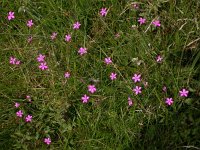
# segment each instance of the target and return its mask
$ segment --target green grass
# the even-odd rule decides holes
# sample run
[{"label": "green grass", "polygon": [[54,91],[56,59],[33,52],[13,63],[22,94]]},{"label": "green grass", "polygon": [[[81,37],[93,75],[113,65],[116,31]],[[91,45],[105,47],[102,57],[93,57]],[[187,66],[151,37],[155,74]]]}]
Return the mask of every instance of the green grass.
[{"label": "green grass", "polygon": [[[1,0],[0,5],[0,93],[0,149],[111,149],[127,150],[134,149],[200,149],[200,110],[200,81],[200,50],[199,46],[200,24],[200,1],[196,0],[170,0],[138,1],[139,9],[134,9],[131,0],[60,0],[32,1],[28,0],[8,2],[7,0]],[[37,57],[40,53],[46,55],[46,59],[49,69],[42,72],[38,67]],[[19,109],[24,110],[24,115],[30,114],[34,117],[31,123],[27,123],[22,119],[17,118],[16,113]],[[22,62],[19,66],[9,64],[9,56],[14,56]],[[134,73],[140,73],[143,80],[139,83],[134,83],[131,79]],[[179,96],[179,91],[183,88],[189,89],[189,95],[186,99]],[[97,92],[93,94],[88,93],[87,88],[88,84],[96,84]],[[100,17],[99,12],[103,6],[109,9],[107,17]],[[142,94],[136,96],[132,90],[137,85],[142,86]],[[162,26],[156,28],[149,24],[154,19],[159,19]],[[77,53],[80,47],[86,47],[88,51],[87,55],[81,56]],[[172,106],[166,106],[165,101],[166,97],[171,97],[175,100]],[[8,22],[7,15],[9,11],[15,11],[15,19]],[[85,94],[90,96],[89,103],[83,104],[80,98]],[[103,62],[105,57],[112,57],[113,65],[107,65]],[[73,30],[72,26],[75,21],[81,22],[80,30]],[[147,18],[147,23],[140,26],[137,20],[141,17]],[[117,80],[111,81],[109,77],[111,72],[117,72]],[[52,142],[49,147],[42,141],[47,137],[51,137]],[[64,41],[65,34],[72,34],[72,40],[68,43]],[[31,19],[35,22],[32,28],[26,27],[26,22]],[[57,32],[58,36],[53,42],[50,38],[51,32]],[[134,105],[129,108],[128,104],[128,95],[133,99]],[[156,62],[156,55],[161,55],[164,60],[160,63]],[[68,79],[64,78],[65,71],[69,71],[72,76]],[[33,101],[29,103],[26,99],[26,95],[30,95]],[[29,36],[34,37],[31,43],[26,42]],[[19,108],[14,107],[15,101],[21,104]],[[167,87],[167,93],[162,91],[163,86]],[[114,37],[117,33],[121,34],[118,38]],[[148,82],[148,86],[144,87],[144,82]],[[137,65],[140,60],[141,64]]]}]

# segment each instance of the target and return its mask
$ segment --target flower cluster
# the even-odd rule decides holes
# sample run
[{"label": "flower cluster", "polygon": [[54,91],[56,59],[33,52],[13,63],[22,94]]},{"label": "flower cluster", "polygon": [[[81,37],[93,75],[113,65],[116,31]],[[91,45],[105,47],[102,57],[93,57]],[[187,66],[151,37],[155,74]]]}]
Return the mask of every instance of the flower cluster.
[{"label": "flower cluster", "polygon": [[[132,79],[134,82],[135,83],[142,81],[141,80],[141,74],[134,74],[132,78]],[[134,87],[133,91],[135,94],[136,95],[141,94],[142,93],[141,89],[142,91],[142,87],[140,86],[135,86],[135,89]]]},{"label": "flower cluster", "polygon": [[[161,25],[160,21],[158,20],[153,20],[152,23],[155,27],[160,27]],[[141,17],[138,19],[138,21],[140,24],[141,25],[146,23],[146,19]]]},{"label": "flower cluster", "polygon": [[[24,117],[23,116],[23,112],[24,111],[20,110],[16,112],[16,116],[20,118]],[[32,122],[32,115],[28,115],[25,117],[25,121],[28,122]]]},{"label": "flower cluster", "polygon": [[[179,96],[182,97],[188,97],[189,91],[184,88],[183,89],[179,91]],[[171,106],[174,102],[173,98],[166,98],[165,103],[170,106],[170,104]]]},{"label": "flower cluster", "polygon": [[42,70],[47,70],[48,68],[47,63],[45,61],[45,55],[39,54],[38,58],[37,56],[37,61],[40,63],[39,68]]},{"label": "flower cluster", "polygon": [[[28,123],[32,122],[32,120],[33,116],[29,114],[27,114],[24,118],[25,122]],[[23,118],[24,114],[23,110],[21,109],[16,112],[16,116],[19,118]],[[48,138],[44,138],[44,144],[45,142],[48,146],[49,145],[51,144],[51,140],[49,136]],[[16,102],[15,103],[15,108],[19,108],[20,107],[20,103]],[[31,97],[28,95],[27,94],[26,99],[29,101],[31,101]]]},{"label": "flower cluster", "polygon": [[[145,82],[141,73],[134,73],[131,79],[134,83],[132,84],[135,84],[133,89],[132,90],[133,95],[137,96],[142,94],[144,87],[144,89],[148,87],[148,82]],[[33,116],[29,114],[26,114],[26,112],[22,110],[24,109],[18,109],[22,107],[19,102],[15,102],[15,108],[19,110],[15,113],[18,118],[23,118],[24,114],[25,114],[24,121],[28,123],[32,122]],[[81,102],[84,103],[88,103],[90,99],[90,96],[93,96],[97,91],[96,85],[92,84],[88,84],[90,85],[87,85],[87,89],[88,93],[83,95],[81,98]],[[71,25],[71,28],[75,31],[70,33],[72,34],[65,34],[64,39],[67,44],[69,44],[73,38],[73,33],[80,29],[81,25],[82,24],[78,21],[77,21]],[[42,70],[46,70],[49,68],[46,61],[45,62],[46,55],[40,54],[37,57],[37,61],[39,64],[38,68]],[[106,67],[114,66],[115,61],[112,60],[111,55],[110,57],[106,56],[102,61]],[[118,74],[112,70],[108,75],[112,83],[118,78]],[[77,50],[79,55],[82,56],[90,52],[88,52],[87,46],[85,47],[81,47]],[[182,97],[188,97],[189,91],[184,88],[179,91],[179,96]],[[106,17],[109,9],[105,8],[101,8],[99,13],[102,17]],[[14,57],[10,57],[10,64],[17,65],[21,63],[18,59]],[[174,102],[173,98],[171,96],[166,98],[165,99],[165,103],[169,106],[171,106]],[[160,20],[152,20],[150,26],[151,24],[155,27],[159,27],[162,25],[161,24]],[[7,17],[9,21],[15,19],[15,13],[11,11],[10,10]],[[146,18],[141,17],[137,20],[140,25],[146,24],[147,20]],[[160,54],[156,56],[156,62],[159,63],[163,61],[163,56]],[[26,23],[27,27],[31,28],[34,25],[33,20],[28,20]],[[50,137],[46,137],[46,138],[42,141],[48,145],[52,144],[51,143],[51,139]],[[53,32],[50,36],[50,40],[55,40],[57,36],[58,32]],[[128,98],[128,105],[132,107],[134,103],[130,96]],[[68,71],[64,73],[64,78],[68,79],[71,75],[69,71]],[[31,97],[27,95],[26,98],[29,102],[32,102]],[[28,40],[29,44],[32,40],[32,36],[31,35]],[[163,91],[166,93],[167,90],[166,87],[163,87]],[[134,8],[138,9],[138,5],[134,4]],[[118,34],[116,34],[116,38],[117,37],[121,36]],[[138,61],[139,66],[141,62]],[[143,82],[144,86],[140,84],[142,84]],[[72,75],[73,77],[73,72]]]},{"label": "flower cluster", "polygon": [[14,57],[10,57],[10,62],[9,60],[10,64],[16,65],[18,65],[22,62],[21,61]]},{"label": "flower cluster", "polygon": [[[24,113],[23,112],[21,109],[17,111],[16,114],[17,117],[22,118]],[[25,118],[26,123],[27,122],[31,122],[32,120],[32,115],[28,114]],[[16,102],[15,103],[15,108],[19,108],[20,107],[20,103]],[[28,94],[26,97],[26,99],[30,102],[31,102],[31,98]]]},{"label": "flower cluster", "polygon": [[[97,90],[95,85],[88,85],[88,92],[92,94],[96,92],[96,90]],[[81,99],[82,99],[82,103],[88,103],[88,102],[90,98],[90,97],[85,94],[84,94]]]}]

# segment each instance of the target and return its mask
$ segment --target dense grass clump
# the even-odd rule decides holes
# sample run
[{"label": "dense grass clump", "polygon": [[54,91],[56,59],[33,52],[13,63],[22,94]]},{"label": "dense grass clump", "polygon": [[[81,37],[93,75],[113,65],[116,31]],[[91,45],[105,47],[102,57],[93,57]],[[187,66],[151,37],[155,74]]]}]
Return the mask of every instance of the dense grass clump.
[{"label": "dense grass clump", "polygon": [[120,149],[124,150],[137,149],[200,149],[200,100],[200,46],[200,28],[200,0],[184,0],[180,1],[172,0],[140,0],[136,2],[131,0],[65,0],[55,1],[51,0],[41,1],[15,1],[11,2],[4,0],[0,2],[0,64],[0,122],[1,126],[0,137],[0,149]]}]

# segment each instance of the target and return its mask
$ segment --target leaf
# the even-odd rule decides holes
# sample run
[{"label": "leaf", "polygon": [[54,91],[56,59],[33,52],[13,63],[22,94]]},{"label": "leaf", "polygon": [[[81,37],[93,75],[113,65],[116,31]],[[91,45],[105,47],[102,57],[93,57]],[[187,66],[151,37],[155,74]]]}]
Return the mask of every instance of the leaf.
[{"label": "leaf", "polygon": [[18,13],[25,12],[26,12],[26,10],[25,6],[21,6],[20,8],[19,6]]}]

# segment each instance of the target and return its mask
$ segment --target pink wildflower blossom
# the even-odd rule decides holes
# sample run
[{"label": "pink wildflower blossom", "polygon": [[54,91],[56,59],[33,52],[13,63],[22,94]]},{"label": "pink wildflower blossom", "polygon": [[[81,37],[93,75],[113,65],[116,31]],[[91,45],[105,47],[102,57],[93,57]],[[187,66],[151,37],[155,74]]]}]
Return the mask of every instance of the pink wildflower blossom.
[{"label": "pink wildflower blossom", "polygon": [[106,16],[107,14],[107,8],[102,8],[100,11],[101,16]]},{"label": "pink wildflower blossom", "polygon": [[16,109],[17,108],[21,105],[20,104],[16,102],[15,105]]},{"label": "pink wildflower blossom", "polygon": [[156,20],[151,23],[156,27],[160,27],[161,25],[159,20]]},{"label": "pink wildflower blossom", "polygon": [[165,103],[170,106],[171,105],[173,104],[173,99],[171,98],[166,98],[166,99]]},{"label": "pink wildflower blossom", "polygon": [[9,21],[15,18],[14,14],[15,13],[11,11],[9,12],[7,17]]},{"label": "pink wildflower blossom", "polygon": [[15,64],[18,65],[21,63],[20,59],[19,61],[18,59]]},{"label": "pink wildflower blossom", "polygon": [[49,138],[45,138],[44,140],[44,144],[45,143],[48,145],[50,145],[51,141],[51,139]]},{"label": "pink wildflower blossom", "polygon": [[86,94],[80,99],[82,99],[82,103],[87,103],[89,99],[89,95],[88,97]]},{"label": "pink wildflower blossom", "polygon": [[183,89],[179,91],[180,96],[183,97],[187,97],[189,92],[188,90],[184,89]]},{"label": "pink wildflower blossom", "polygon": [[88,91],[91,93],[95,93],[96,92],[96,88],[95,85],[88,85]]},{"label": "pink wildflower blossom", "polygon": [[10,57],[10,62],[9,60],[10,64],[18,65],[22,62],[19,60],[18,60],[14,57]]},{"label": "pink wildflower blossom", "polygon": [[20,111],[16,112],[16,115],[21,118],[22,118],[23,114],[22,110],[18,110]]},{"label": "pink wildflower blossom", "polygon": [[115,73],[111,73],[110,75],[110,79],[113,80],[115,80],[117,78],[117,74]]},{"label": "pink wildflower blossom", "polygon": [[34,23],[33,22],[32,20],[28,20],[27,22],[27,26],[30,27],[32,27]]},{"label": "pink wildflower blossom", "polygon": [[30,115],[26,116],[25,120],[26,118],[26,122],[31,122],[32,121],[32,117],[33,116]]},{"label": "pink wildflower blossom", "polygon": [[16,62],[16,58],[14,57],[10,57],[10,62],[9,60],[10,64],[15,64]]},{"label": "pink wildflower blossom", "polygon": [[65,35],[65,41],[67,42],[71,41],[71,35],[69,34],[67,35]]},{"label": "pink wildflower blossom", "polygon": [[146,19],[141,17],[138,19],[138,21],[140,24],[141,25],[145,23],[146,23]]},{"label": "pink wildflower blossom", "polygon": [[79,29],[81,25],[79,22],[77,22],[73,24],[73,29]]},{"label": "pink wildflower blossom", "polygon": [[48,67],[46,63],[47,62],[43,62],[41,63],[40,63],[39,67],[41,70],[45,70],[49,68]]},{"label": "pink wildflower blossom", "polygon": [[139,86],[137,86],[133,89],[133,93],[134,91],[137,96],[139,94],[143,91],[140,90],[143,89]]},{"label": "pink wildflower blossom", "polygon": [[44,62],[45,61],[44,58],[45,60],[45,55],[39,54],[38,58],[37,56],[37,61],[40,62]]},{"label": "pink wildflower blossom", "polygon": [[80,55],[86,54],[87,52],[87,48],[85,48],[81,47],[78,52]]},{"label": "pink wildflower blossom", "polygon": [[108,57],[104,59],[104,61],[107,65],[112,63],[112,61],[110,57]]},{"label": "pink wildflower blossom", "polygon": [[141,80],[141,75],[139,74],[134,74],[133,78],[132,76],[132,81],[133,79],[135,83],[138,82],[142,81]]},{"label": "pink wildflower blossom", "polygon": [[51,39],[52,40],[56,39],[57,35],[57,32],[53,32],[51,36],[50,35]]},{"label": "pink wildflower blossom", "polygon": [[70,73],[69,72],[65,72],[65,76],[64,74],[65,78],[69,78],[70,77]]},{"label": "pink wildflower blossom", "polygon": [[157,62],[161,62],[163,58],[159,55],[158,55],[156,59]]}]

